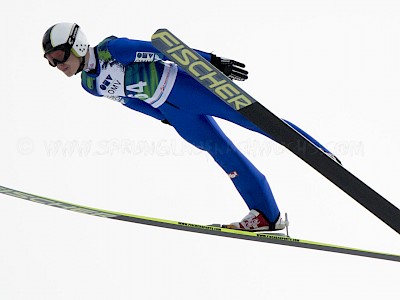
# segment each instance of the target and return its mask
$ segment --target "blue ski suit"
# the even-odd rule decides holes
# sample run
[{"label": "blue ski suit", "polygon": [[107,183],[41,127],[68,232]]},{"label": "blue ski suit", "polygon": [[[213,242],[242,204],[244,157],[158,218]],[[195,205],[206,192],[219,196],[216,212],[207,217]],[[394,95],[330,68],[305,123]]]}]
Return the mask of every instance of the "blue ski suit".
[{"label": "blue ski suit", "polygon": [[[222,101],[173,63],[163,59],[163,55],[152,46],[150,42],[112,37],[104,40],[95,47],[89,49],[90,53],[89,69],[82,71],[82,85],[85,90],[93,95],[106,97],[119,102],[129,108],[148,115],[160,120],[165,121],[172,125],[181,137],[198,148],[208,152],[230,178],[247,205],[249,209],[255,209],[263,214],[269,222],[274,222],[280,217],[280,212],[266,178],[237,148],[216,123],[213,117],[217,117],[234,123],[248,129],[268,136],[257,127]],[[328,152],[324,147],[301,129],[286,121],[288,123],[319,147]],[[211,57],[210,53],[196,51],[202,56],[209,61]]]}]

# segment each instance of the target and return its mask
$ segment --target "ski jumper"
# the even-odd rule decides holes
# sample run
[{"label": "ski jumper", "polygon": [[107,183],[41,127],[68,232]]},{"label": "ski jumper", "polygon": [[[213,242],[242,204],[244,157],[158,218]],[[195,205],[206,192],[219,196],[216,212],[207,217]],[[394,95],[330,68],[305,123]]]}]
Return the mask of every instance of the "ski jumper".
[{"label": "ski jumper", "polygon": [[[174,63],[163,59],[163,55],[148,42],[124,38],[108,37],[94,48],[90,48],[90,59],[93,69],[82,71],[82,86],[88,92],[96,96],[106,97],[119,102],[129,108],[171,124],[182,138],[198,148],[208,152],[230,178],[250,210],[255,209],[263,214],[269,222],[274,222],[280,217],[280,212],[265,176],[246,158],[223,132],[212,117],[217,117],[234,123],[248,129],[270,137],[240,114],[235,111],[182,70]],[[285,121],[310,140],[318,147],[329,153],[321,144],[295,125]],[[196,51],[202,56],[209,61],[211,57],[210,53]]]}]

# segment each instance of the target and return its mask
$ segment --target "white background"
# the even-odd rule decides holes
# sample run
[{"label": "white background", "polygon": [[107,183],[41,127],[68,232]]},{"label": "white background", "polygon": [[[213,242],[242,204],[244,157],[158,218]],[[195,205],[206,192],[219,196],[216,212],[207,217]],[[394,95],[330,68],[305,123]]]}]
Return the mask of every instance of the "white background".
[{"label": "white background", "polygon": [[[274,113],[299,125],[336,153],[349,170],[396,205],[400,207],[398,138],[400,86],[400,3],[396,1],[266,1],[204,1],[194,2],[170,1],[14,1],[0,3],[1,58],[0,145],[0,185],[75,203],[134,214],[203,224],[238,221],[247,213],[247,208],[227,177],[210,158],[184,142],[172,128],[111,101],[91,96],[81,89],[79,76],[68,78],[48,65],[42,56],[41,41],[44,31],[58,21],[76,22],[81,26],[93,46],[109,35],[147,40],[158,28],[167,27],[190,46],[245,62],[251,78],[240,85]],[[399,294],[399,263],[168,230],[87,216],[0,195],[0,299],[277,299],[396,299]],[[219,122],[230,137],[267,176],[282,212],[289,212],[292,237],[400,254],[399,235],[292,154],[261,136],[225,122]]]}]

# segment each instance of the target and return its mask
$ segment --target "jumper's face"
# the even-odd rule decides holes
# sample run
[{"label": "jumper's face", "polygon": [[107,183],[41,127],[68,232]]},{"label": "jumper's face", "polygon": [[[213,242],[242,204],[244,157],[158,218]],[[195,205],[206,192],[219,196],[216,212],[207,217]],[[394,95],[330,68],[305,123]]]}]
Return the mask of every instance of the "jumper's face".
[{"label": "jumper's face", "polygon": [[82,60],[74,55],[71,55],[70,51],[62,50],[64,49],[58,49],[53,51],[46,54],[45,57],[48,61],[49,63],[52,67],[56,67],[66,75],[66,76],[70,77],[74,75],[77,71],[80,65],[81,61]]}]

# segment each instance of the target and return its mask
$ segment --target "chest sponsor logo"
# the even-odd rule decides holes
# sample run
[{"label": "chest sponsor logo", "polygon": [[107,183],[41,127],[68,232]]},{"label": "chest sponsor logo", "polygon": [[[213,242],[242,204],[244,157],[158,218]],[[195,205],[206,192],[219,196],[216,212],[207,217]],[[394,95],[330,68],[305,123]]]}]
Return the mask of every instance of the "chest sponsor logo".
[{"label": "chest sponsor logo", "polygon": [[122,85],[122,83],[121,81],[117,79],[113,79],[111,75],[108,75],[104,81],[100,84],[100,89],[106,92],[107,94],[114,95]]}]

